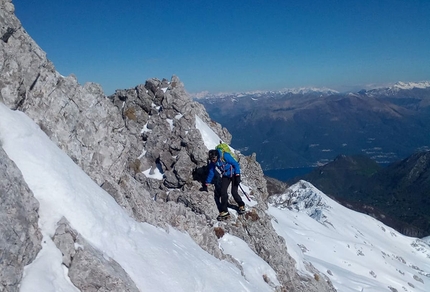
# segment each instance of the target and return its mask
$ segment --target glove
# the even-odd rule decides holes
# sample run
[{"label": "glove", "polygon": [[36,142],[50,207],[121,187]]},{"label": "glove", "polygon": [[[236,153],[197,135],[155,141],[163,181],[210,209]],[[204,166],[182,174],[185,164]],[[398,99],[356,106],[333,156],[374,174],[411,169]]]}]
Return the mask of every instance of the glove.
[{"label": "glove", "polygon": [[203,186],[198,190],[201,191],[208,192],[207,184],[203,184]]},{"label": "glove", "polygon": [[236,174],[236,176],[234,178],[234,185],[238,186],[240,184],[241,180],[240,174]]}]

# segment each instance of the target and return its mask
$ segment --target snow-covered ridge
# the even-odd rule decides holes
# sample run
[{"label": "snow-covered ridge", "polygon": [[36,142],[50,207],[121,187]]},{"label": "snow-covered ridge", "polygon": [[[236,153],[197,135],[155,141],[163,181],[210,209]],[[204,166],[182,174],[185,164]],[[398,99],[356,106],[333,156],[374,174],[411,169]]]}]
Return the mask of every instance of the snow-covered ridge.
[{"label": "snow-covered ridge", "polygon": [[268,213],[273,216],[272,223],[277,233],[285,239],[289,252],[296,261],[296,268],[306,273],[304,269],[306,263],[310,263],[320,271],[324,273],[338,291],[430,291],[430,246],[428,242],[428,238],[423,240],[405,236],[401,234],[370,216],[347,209],[331,199],[308,182],[301,181],[290,187],[284,194],[273,195],[270,200]]}]

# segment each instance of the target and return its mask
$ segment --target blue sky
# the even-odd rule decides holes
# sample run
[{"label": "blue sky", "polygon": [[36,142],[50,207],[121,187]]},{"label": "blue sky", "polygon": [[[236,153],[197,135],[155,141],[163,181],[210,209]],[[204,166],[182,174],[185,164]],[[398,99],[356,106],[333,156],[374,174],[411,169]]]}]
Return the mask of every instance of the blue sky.
[{"label": "blue sky", "polygon": [[169,79],[175,74],[183,81],[188,92],[193,93],[202,91],[219,92],[266,90],[309,86],[328,87],[338,90],[360,89],[370,84],[382,84],[400,81],[415,81],[430,80],[430,0],[345,0],[257,1],[251,0],[221,1],[162,1],[128,0],[121,1],[105,0],[101,1],[75,0],[13,0],[16,14],[27,31],[45,52],[60,73],[64,75],[75,74],[81,84],[89,81],[101,84],[106,94],[111,94],[117,89],[131,88],[152,77]]}]

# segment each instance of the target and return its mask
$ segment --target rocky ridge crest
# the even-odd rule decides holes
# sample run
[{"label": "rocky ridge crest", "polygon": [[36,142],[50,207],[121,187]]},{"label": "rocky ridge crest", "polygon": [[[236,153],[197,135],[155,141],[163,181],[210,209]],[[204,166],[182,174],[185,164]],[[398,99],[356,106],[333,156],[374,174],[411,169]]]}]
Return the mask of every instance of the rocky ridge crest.
[{"label": "rocky ridge crest", "polygon": [[[228,143],[231,139],[230,133],[219,124],[211,120],[202,105],[192,101],[178,77],[173,76],[171,80],[150,79],[134,88],[116,91],[112,96],[106,97],[98,84],[90,83],[80,86],[74,76],[65,77],[59,74],[44,53],[25,31],[14,14],[13,4],[8,0],[0,0],[0,64],[0,101],[13,110],[22,111],[36,122],[52,141],[73,159],[88,175],[114,198],[137,221],[149,223],[167,229],[169,225],[186,232],[207,252],[220,259],[226,259],[236,264],[241,269],[240,264],[220,250],[214,228],[217,211],[214,202],[207,193],[199,191],[201,179],[205,176],[207,151],[199,131],[196,127],[196,115],[205,122],[222,139]],[[278,291],[333,291],[331,284],[298,274],[294,267],[294,261],[289,255],[283,239],[277,235],[266,212],[267,189],[261,168],[254,157],[246,157],[238,153],[243,171],[243,182],[253,190],[251,195],[257,203],[242,219],[237,219],[235,224],[224,226],[225,231],[241,238],[261,257],[269,263],[277,273],[282,287],[273,288]],[[93,282],[107,290],[112,289],[111,283],[100,283],[98,277],[107,273],[115,274],[123,285],[132,291],[134,286],[116,263],[104,262],[104,268],[99,266],[99,252],[83,242],[64,218],[58,224],[59,228],[54,239],[64,254],[75,253],[83,255],[63,258],[66,267],[82,267],[68,270],[72,282],[83,291],[89,290]],[[7,291],[17,291],[24,265],[31,261],[37,252],[40,241],[36,228],[29,236],[38,240],[30,250],[20,248],[16,255],[18,259],[24,257],[28,262],[15,262],[17,269],[15,278],[4,278],[12,283]],[[29,192],[30,199],[25,208],[33,211],[20,220],[31,220],[35,225],[34,200]],[[0,177],[10,180],[17,180],[24,186],[24,180],[15,171],[12,178],[6,177],[6,171],[2,169]],[[70,249],[72,242],[79,242],[86,252]],[[158,172],[163,172],[163,179],[152,178],[150,174]],[[94,271],[85,284],[84,270]],[[5,251],[9,243],[8,239],[0,244]],[[22,192],[18,190],[9,196],[19,196]],[[21,248],[28,244],[27,239],[21,242]],[[5,272],[5,267],[0,265],[0,275]],[[2,211],[1,216],[11,216],[6,212]]]}]

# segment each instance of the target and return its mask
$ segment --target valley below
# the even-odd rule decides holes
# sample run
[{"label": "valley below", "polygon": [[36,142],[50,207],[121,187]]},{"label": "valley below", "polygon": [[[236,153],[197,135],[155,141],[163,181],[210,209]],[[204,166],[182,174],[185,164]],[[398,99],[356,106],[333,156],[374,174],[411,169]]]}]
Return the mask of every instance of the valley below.
[{"label": "valley below", "polygon": [[212,118],[227,128],[233,134],[232,147],[247,155],[254,153],[266,176],[286,182],[291,185],[302,179],[310,182],[322,191],[345,206],[372,216],[394,228],[405,235],[422,237],[430,234],[430,202],[428,198],[430,191],[430,164],[429,160],[430,138],[430,86],[427,82],[415,84],[408,84],[400,82],[391,87],[366,90],[354,93],[340,93],[330,90],[313,90],[246,93],[207,97],[198,99],[205,107]]},{"label": "valley below", "polygon": [[401,82],[397,87],[377,89],[352,93],[337,93],[333,91],[320,91],[316,90],[302,91],[298,93],[289,91],[230,94],[219,96],[209,96],[196,100],[204,105],[212,119],[220,123],[233,134],[232,147],[247,155],[255,153],[264,171],[294,168],[301,168],[321,166],[331,161],[338,155],[349,155],[364,154],[381,164],[388,164],[405,158],[414,153],[430,149],[430,86],[425,83],[418,87],[403,89]]}]

